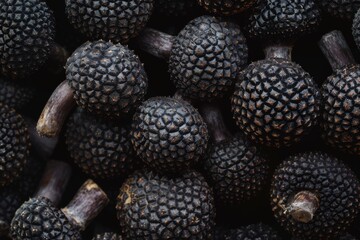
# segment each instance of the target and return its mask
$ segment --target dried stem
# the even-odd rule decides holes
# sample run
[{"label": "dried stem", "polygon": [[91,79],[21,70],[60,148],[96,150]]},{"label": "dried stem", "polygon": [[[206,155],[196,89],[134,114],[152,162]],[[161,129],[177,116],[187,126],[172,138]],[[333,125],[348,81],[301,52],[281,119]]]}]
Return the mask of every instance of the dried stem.
[{"label": "dried stem", "polygon": [[299,222],[307,223],[311,221],[313,218],[315,213],[319,206],[319,201],[318,197],[314,194],[308,191],[302,191],[298,193],[297,193],[289,203],[289,207],[286,209],[293,218],[295,220]]},{"label": "dried stem", "polygon": [[284,59],[290,61],[291,61],[292,56],[292,52],[293,46],[291,45],[268,45],[264,50],[266,59],[277,58]]}]

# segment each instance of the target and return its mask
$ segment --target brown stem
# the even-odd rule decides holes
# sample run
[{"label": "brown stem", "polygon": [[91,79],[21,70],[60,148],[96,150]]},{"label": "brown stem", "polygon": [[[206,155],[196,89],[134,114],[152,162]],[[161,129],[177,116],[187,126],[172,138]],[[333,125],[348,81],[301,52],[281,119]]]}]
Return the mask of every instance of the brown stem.
[{"label": "brown stem", "polygon": [[37,124],[37,129],[38,133],[42,136],[50,137],[54,137],[58,136],[68,116],[75,104],[74,96],[73,91],[68,84],[66,80],[57,87],[51,96],[44,108],[41,114]]},{"label": "brown stem", "polygon": [[51,45],[51,50],[49,59],[46,65],[46,70],[52,74],[57,74],[63,71],[64,71],[64,67],[69,56],[70,56],[68,51],[63,47],[56,43],[55,43]]},{"label": "brown stem", "polygon": [[175,37],[171,35],[161,32],[151,28],[145,28],[140,34],[134,41],[137,46],[144,51],[149,53],[154,56],[168,60],[170,56],[173,43],[175,39]]},{"label": "brown stem", "polygon": [[336,30],[324,35],[319,42],[319,45],[323,53],[328,60],[333,70],[334,71],[338,69],[344,68],[346,66],[356,64],[355,60],[347,43],[343,35],[340,31]]},{"label": "brown stem", "polygon": [[60,161],[50,160],[47,164],[46,168],[44,172],[37,191],[33,197],[45,197],[48,199],[56,206],[59,204],[63,194],[65,190],[71,175],[71,168],[69,164]]},{"label": "brown stem", "polygon": [[96,183],[91,180],[87,180],[80,188],[70,203],[66,207],[62,209],[63,212],[67,217],[70,222],[81,230],[85,230],[86,226],[90,223],[90,221],[98,215],[108,203],[109,201],[108,197],[103,191]]},{"label": "brown stem", "polygon": [[225,140],[231,137],[231,134],[227,128],[224,122],[222,114],[220,109],[219,106],[213,103],[209,104],[210,103],[202,103],[200,107],[200,112],[204,120],[207,124],[211,137],[215,143],[217,143]]},{"label": "brown stem", "polygon": [[285,59],[286,60],[291,61],[292,55],[292,50],[293,46],[291,45],[270,45],[266,47],[265,47],[264,51],[265,53],[265,57],[266,59],[277,58]]},{"label": "brown stem", "polygon": [[288,213],[293,217],[293,219],[299,222],[307,223],[311,221],[313,218],[316,211],[319,207],[319,200],[317,196],[313,193],[308,191],[301,191],[295,195],[289,203],[289,207],[287,209]]}]

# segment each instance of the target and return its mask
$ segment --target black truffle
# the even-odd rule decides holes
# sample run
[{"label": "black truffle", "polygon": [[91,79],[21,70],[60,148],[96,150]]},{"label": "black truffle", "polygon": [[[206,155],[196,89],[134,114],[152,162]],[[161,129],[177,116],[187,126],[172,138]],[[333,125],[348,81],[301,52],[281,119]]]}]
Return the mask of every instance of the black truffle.
[{"label": "black truffle", "polygon": [[25,86],[8,79],[0,78],[0,102],[2,102],[12,108],[17,109],[15,110],[20,110],[27,106],[34,97],[35,93],[33,88]]},{"label": "black truffle", "polygon": [[322,9],[322,10],[335,17],[348,20],[352,20],[354,16],[360,7],[360,1],[358,0],[317,0],[317,1]]},{"label": "black truffle", "polygon": [[225,15],[231,15],[242,12],[247,9],[254,5],[257,1],[258,0],[197,0],[199,4],[205,8],[208,11],[214,14]]},{"label": "black truffle", "polygon": [[22,202],[22,198],[20,194],[16,188],[16,186],[17,185],[13,186],[9,186],[4,188],[0,190],[0,236],[7,235],[9,230],[11,221],[17,209],[21,206]]},{"label": "black truffle", "polygon": [[281,240],[281,238],[279,234],[271,227],[262,223],[257,223],[259,224],[253,224],[235,229],[218,229],[216,230],[216,234],[214,240]]},{"label": "black truffle", "polygon": [[115,233],[114,233],[106,232],[108,233],[99,234],[92,238],[94,239],[91,240],[123,240],[123,238],[119,235]]}]

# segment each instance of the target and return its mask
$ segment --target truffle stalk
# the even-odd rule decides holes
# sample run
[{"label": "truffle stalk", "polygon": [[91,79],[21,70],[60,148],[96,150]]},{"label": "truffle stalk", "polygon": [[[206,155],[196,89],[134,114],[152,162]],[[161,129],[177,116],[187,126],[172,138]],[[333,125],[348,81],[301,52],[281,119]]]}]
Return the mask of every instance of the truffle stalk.
[{"label": "truffle stalk", "polygon": [[68,219],[73,225],[77,227],[81,230],[85,230],[86,226],[90,223],[90,221],[98,215],[108,203],[109,201],[108,197],[103,191],[96,183],[89,179],[83,184],[76,194],[72,200],[65,208],[61,209]]},{"label": "truffle stalk", "polygon": [[175,39],[175,37],[171,35],[167,34],[151,28],[145,28],[135,40],[136,45],[141,49],[146,52],[156,57],[161,58],[168,60],[170,57],[172,46]]},{"label": "truffle stalk", "polygon": [[310,222],[313,218],[316,211],[319,207],[319,201],[318,197],[314,194],[308,191],[302,191],[298,193],[297,193],[290,202],[287,210],[289,214],[293,217],[293,219],[299,222],[306,223]]},{"label": "truffle stalk", "polygon": [[356,64],[355,60],[347,43],[343,35],[340,31],[336,30],[324,35],[319,42],[319,46],[332,67],[333,71],[346,67],[346,66]]},{"label": "truffle stalk", "polygon": [[69,85],[66,80],[57,87],[49,99],[42,112],[38,121],[37,125],[37,129],[38,133],[42,136],[50,137],[54,137],[58,136],[67,118],[75,104],[74,95],[73,91]]},{"label": "truffle stalk", "polygon": [[63,194],[65,190],[71,175],[71,168],[69,164],[60,161],[50,160],[47,164],[46,168],[43,175],[39,185],[38,189],[33,197],[44,197],[48,199],[56,206],[59,204]]},{"label": "truffle stalk", "polygon": [[290,61],[291,61],[292,57],[292,52],[293,46],[291,45],[270,45],[266,47],[265,47],[264,51],[265,53],[265,57],[266,59],[277,58],[284,59]]}]

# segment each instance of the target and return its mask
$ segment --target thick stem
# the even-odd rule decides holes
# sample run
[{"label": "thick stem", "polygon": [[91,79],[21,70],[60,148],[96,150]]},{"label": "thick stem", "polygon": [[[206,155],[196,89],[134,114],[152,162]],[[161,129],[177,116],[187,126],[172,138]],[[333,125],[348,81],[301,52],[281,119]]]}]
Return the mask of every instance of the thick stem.
[{"label": "thick stem", "polygon": [[328,60],[333,70],[334,71],[338,69],[344,68],[346,66],[356,64],[355,60],[347,43],[343,35],[340,31],[336,30],[324,35],[319,42],[319,45],[323,53]]},{"label": "thick stem", "polygon": [[54,137],[58,136],[68,116],[75,104],[74,95],[73,91],[68,84],[66,80],[57,87],[51,96],[44,108],[41,114],[37,124],[37,129],[38,133],[42,136],[50,137]]},{"label": "thick stem", "polygon": [[171,35],[149,28],[145,28],[140,34],[134,41],[137,46],[144,51],[149,53],[154,56],[168,60],[170,56],[173,43],[175,39],[175,37]]},{"label": "thick stem", "polygon": [[231,134],[227,128],[224,122],[222,114],[220,109],[219,106],[213,103],[209,104],[210,103],[202,103],[200,107],[200,112],[204,120],[207,124],[212,140],[217,143],[225,140],[231,137]]},{"label": "thick stem", "polygon": [[62,210],[70,222],[81,230],[85,230],[86,226],[90,223],[90,221],[98,215],[108,203],[109,201],[108,197],[103,191],[96,183],[91,180],[87,180],[80,188],[75,196],[69,204],[64,208]]},{"label": "thick stem", "polygon": [[270,45],[266,47],[265,47],[264,51],[266,60],[267,59],[276,58],[284,59],[290,61],[291,61],[292,56],[292,52],[293,46],[291,45]]},{"label": "thick stem", "polygon": [[56,206],[59,204],[63,194],[65,190],[71,175],[71,168],[69,164],[60,161],[50,160],[47,164],[46,168],[44,172],[37,191],[33,197],[45,197],[48,199]]},{"label": "thick stem", "polygon": [[298,193],[297,193],[289,203],[288,209],[287,210],[289,214],[293,217],[293,219],[299,222],[307,223],[311,221],[313,218],[316,211],[319,207],[319,200],[317,196],[315,194],[308,191],[302,191]]}]

